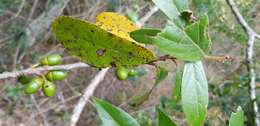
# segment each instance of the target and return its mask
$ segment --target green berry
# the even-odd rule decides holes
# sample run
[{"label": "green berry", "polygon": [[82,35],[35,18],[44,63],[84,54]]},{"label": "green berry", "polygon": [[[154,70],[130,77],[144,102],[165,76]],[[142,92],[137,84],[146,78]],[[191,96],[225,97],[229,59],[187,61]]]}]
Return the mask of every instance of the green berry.
[{"label": "green berry", "polygon": [[39,77],[36,77],[32,79],[31,78],[30,82],[27,83],[24,88],[24,92],[27,94],[32,94],[38,91],[40,87],[42,87],[44,79],[43,81],[43,79]]},{"label": "green berry", "polygon": [[61,55],[57,54],[50,54],[52,55],[48,55],[48,56],[41,59],[40,61],[41,65],[49,65],[50,66],[57,65],[61,64],[61,59],[62,59]]},{"label": "green berry", "polygon": [[43,79],[40,77],[36,77],[34,78],[30,81],[38,83],[38,84],[41,88],[44,82],[44,79]]},{"label": "green berry", "polygon": [[40,87],[41,86],[37,83],[32,81],[30,82],[29,83],[25,85],[24,90],[25,93],[28,94],[32,94],[36,92],[37,92]]},{"label": "green berry", "polygon": [[31,78],[27,76],[19,76],[18,78],[18,82],[23,83],[21,84],[26,84],[30,82],[31,80]]},{"label": "green berry", "polygon": [[129,70],[128,75],[129,76],[133,77],[137,75],[138,73],[139,72],[135,69],[133,68]]},{"label": "green berry", "polygon": [[49,72],[48,72],[46,76],[48,80],[52,81],[63,80],[67,77],[68,73],[65,71],[51,71]]},{"label": "green berry", "polygon": [[118,69],[117,67],[116,73],[117,77],[119,80],[123,80],[127,79],[128,75],[128,69],[127,69],[123,67],[119,67]]},{"label": "green berry", "polygon": [[43,85],[43,89],[42,89],[45,96],[47,97],[51,97],[55,95],[56,93],[56,86],[53,82],[45,80],[44,84]]}]

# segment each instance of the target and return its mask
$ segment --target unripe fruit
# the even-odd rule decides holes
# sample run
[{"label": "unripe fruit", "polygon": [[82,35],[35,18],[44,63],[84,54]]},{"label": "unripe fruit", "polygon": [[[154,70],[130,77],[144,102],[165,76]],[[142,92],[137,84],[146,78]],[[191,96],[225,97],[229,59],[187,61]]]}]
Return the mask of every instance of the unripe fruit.
[{"label": "unripe fruit", "polygon": [[49,72],[48,72],[46,76],[48,80],[53,81],[62,80],[66,78],[68,74],[66,71],[51,71]]},{"label": "unripe fruit", "polygon": [[27,76],[19,76],[18,78],[18,82],[23,83],[21,84],[26,84],[30,82],[31,80],[31,78]]},{"label": "unripe fruit", "polygon": [[139,72],[135,69],[133,68],[129,70],[128,75],[129,76],[133,77],[137,75],[138,73]]},{"label": "unripe fruit", "polygon": [[45,80],[44,84],[43,85],[43,89],[42,87],[43,92],[46,97],[51,97],[55,95],[56,93],[56,85],[52,82]]},{"label": "unripe fruit", "polygon": [[123,67],[120,67],[116,69],[116,73],[117,77],[119,80],[123,80],[127,79],[128,75],[128,69],[127,69]]},{"label": "unripe fruit", "polygon": [[50,54],[52,55],[48,55],[48,56],[41,59],[40,62],[41,65],[49,65],[49,66],[61,64],[61,61],[62,57],[58,54]]},{"label": "unripe fruit", "polygon": [[25,85],[24,90],[25,94],[32,94],[36,92],[37,92],[40,87],[38,83],[34,82],[30,81],[32,82],[29,82],[29,83]]},{"label": "unripe fruit", "polygon": [[39,77],[34,77],[36,78],[31,79],[31,81],[38,83],[38,84],[41,88],[44,82],[44,79],[43,79]]},{"label": "unripe fruit", "polygon": [[30,82],[26,84],[24,88],[24,92],[27,94],[32,94],[38,91],[39,89],[43,84],[43,79],[39,77],[34,77],[36,78],[33,78]]}]

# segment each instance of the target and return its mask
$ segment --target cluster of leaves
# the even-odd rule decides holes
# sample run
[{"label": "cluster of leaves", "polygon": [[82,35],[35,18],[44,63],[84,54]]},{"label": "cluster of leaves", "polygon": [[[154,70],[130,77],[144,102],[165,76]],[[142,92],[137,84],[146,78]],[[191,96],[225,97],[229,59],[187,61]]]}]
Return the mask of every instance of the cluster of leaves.
[{"label": "cluster of leaves", "polygon": [[[56,86],[54,82],[55,81],[62,80],[66,78],[67,76],[67,72],[65,71],[60,70],[56,70],[54,71],[50,71],[44,76],[45,75],[35,77],[21,76],[18,79],[19,82],[25,85],[24,88],[24,92],[27,94],[31,94],[36,93],[41,88],[45,96],[50,97],[54,96],[56,92]],[[57,65],[61,63],[61,56],[58,54],[52,54],[45,57],[40,60],[40,64],[36,64],[35,67],[39,66],[40,65],[46,65],[50,66]]]},{"label": "cluster of leaves", "polygon": [[[238,23],[229,12],[230,12],[230,10],[225,1],[217,0],[219,1],[199,0],[193,0],[192,2],[195,9],[194,9],[197,13],[199,15],[205,13],[207,13],[211,16],[209,16],[211,23],[211,28],[223,33],[230,38],[231,38],[242,44],[245,44],[247,37],[240,25]],[[254,12],[253,8],[251,6],[255,5],[257,3],[256,1],[244,0],[237,0],[236,2],[241,5],[240,10],[242,14],[243,15],[244,15],[246,20],[251,24],[254,19],[253,13],[253,15],[249,15],[248,12]]]},{"label": "cluster of leaves", "polygon": [[[104,126],[141,126],[138,121],[131,116],[123,110],[117,107],[102,100],[97,98],[93,98],[95,109],[96,107],[99,116]],[[159,108],[156,108],[157,116],[157,121],[156,121],[158,126],[177,126],[177,124],[165,113]],[[241,108],[239,107],[238,106],[237,112],[231,114],[229,125],[230,126],[242,126],[243,124],[243,112]],[[151,124],[151,122],[149,123],[148,121],[148,124]]]},{"label": "cluster of leaves", "polygon": [[[191,126],[203,125],[205,119],[208,105],[208,85],[202,62],[207,57],[211,46],[211,42],[208,31],[209,21],[208,16],[204,14],[197,18],[193,16],[192,10],[190,11],[187,0],[152,0],[163,12],[169,19],[168,23],[163,30],[155,29],[138,29],[126,18],[115,13],[105,12],[97,16],[95,24],[69,17],[58,17],[54,22],[52,26],[52,31],[58,40],[71,54],[79,56],[85,62],[99,68],[113,66],[120,67],[125,66],[129,67],[144,64],[148,64],[159,59],[153,53],[142,45],[137,43],[149,44],[154,46],[166,55],[174,57],[185,62],[182,77],[177,79],[178,86],[176,88],[177,93],[173,94],[176,103],[181,100],[182,107],[187,119],[188,124]],[[95,106],[104,125],[120,125],[124,126],[131,125],[138,126],[139,124],[129,115],[120,109],[113,106],[99,99],[94,99]],[[161,69],[157,73],[157,78],[153,87],[148,91],[131,99],[130,100],[129,105],[136,106],[140,104],[145,100],[148,99],[152,90],[161,80],[168,75]],[[158,125],[177,125],[160,110],[157,110],[159,114],[159,121]],[[236,120],[241,126],[243,123],[243,113],[241,109],[237,109],[239,114],[234,114],[231,118],[230,125],[233,125],[232,121]],[[123,79],[127,78],[128,72],[121,73],[122,69],[117,73],[120,73],[120,79]]]},{"label": "cluster of leaves", "polygon": [[[100,99],[94,98],[94,105],[103,123],[103,125],[110,126],[140,126],[140,124],[132,117],[121,109],[110,104]],[[158,116],[158,126],[166,126],[164,125],[171,126],[176,126],[176,124],[163,112],[158,108],[157,110]],[[119,115],[121,116],[118,116]]]},{"label": "cluster of leaves", "polygon": [[164,1],[154,0],[152,1],[168,16],[170,20],[168,24],[164,30],[150,29],[142,29],[135,31],[131,33],[131,37],[140,42],[147,44],[151,44],[158,48],[162,52],[168,55],[176,57],[176,58],[184,61],[188,61],[184,67],[181,86],[181,96],[182,106],[188,122],[191,126],[201,125],[204,121],[206,114],[208,103],[208,87],[206,76],[204,72],[203,66],[201,62],[207,55],[206,53],[209,51],[211,43],[208,33],[208,19],[207,15],[203,15],[195,21],[192,20],[193,16],[188,6],[188,1],[172,1],[168,0]]},{"label": "cluster of leaves", "polygon": [[[150,44],[155,46],[162,52],[168,55],[173,56],[181,60],[186,61],[181,79],[181,84],[177,85],[175,89],[182,94],[174,94],[175,101],[180,100],[180,95],[181,97],[182,107],[187,119],[189,125],[194,126],[202,125],[204,121],[206,114],[208,103],[208,85],[205,73],[204,72],[203,66],[201,61],[207,56],[207,52],[209,51],[211,43],[208,32],[208,24],[209,24],[207,15],[203,15],[199,17],[197,21],[192,22],[192,14],[189,10],[187,1],[177,1],[164,0],[166,1],[152,0],[170,19],[169,23],[164,30],[152,29],[142,29],[131,32],[131,37],[137,41],[146,44]],[[241,108],[238,108],[237,113],[232,113],[229,125],[232,126],[239,125],[243,125],[243,112]],[[158,125],[177,125],[170,120],[164,118],[164,122],[160,121],[163,117],[159,115],[159,121]],[[111,112],[111,119],[117,120]],[[119,125],[127,125],[119,122],[116,123]],[[106,120],[102,120],[103,124],[107,124]],[[101,109],[97,105],[96,103],[96,108]],[[180,78],[175,80],[180,82]],[[181,86],[181,90],[177,88]],[[98,110],[99,116],[101,114]],[[163,112],[158,111],[159,114]]]}]

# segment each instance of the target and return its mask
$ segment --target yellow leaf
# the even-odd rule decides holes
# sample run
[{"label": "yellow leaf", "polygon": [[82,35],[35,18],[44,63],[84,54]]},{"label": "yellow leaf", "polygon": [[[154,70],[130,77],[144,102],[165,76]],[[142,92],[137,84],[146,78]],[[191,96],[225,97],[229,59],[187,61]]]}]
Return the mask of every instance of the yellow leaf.
[{"label": "yellow leaf", "polygon": [[108,32],[109,32],[122,38],[124,38],[130,41],[134,41],[135,42],[130,36],[129,33],[138,29],[131,21],[124,16],[120,15],[116,13],[110,12],[101,12],[96,18],[96,25],[105,30]]}]

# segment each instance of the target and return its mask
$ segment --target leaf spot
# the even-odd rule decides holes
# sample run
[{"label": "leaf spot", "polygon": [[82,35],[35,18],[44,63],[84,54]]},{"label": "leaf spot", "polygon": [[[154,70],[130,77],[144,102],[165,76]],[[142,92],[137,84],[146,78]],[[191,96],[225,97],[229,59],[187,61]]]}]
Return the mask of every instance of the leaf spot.
[{"label": "leaf spot", "polygon": [[102,56],[106,51],[106,49],[98,49],[96,52],[96,53],[98,56]]}]

